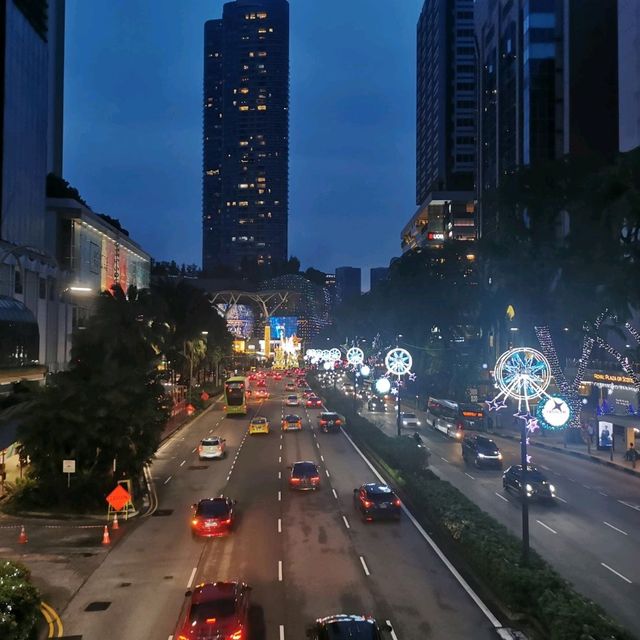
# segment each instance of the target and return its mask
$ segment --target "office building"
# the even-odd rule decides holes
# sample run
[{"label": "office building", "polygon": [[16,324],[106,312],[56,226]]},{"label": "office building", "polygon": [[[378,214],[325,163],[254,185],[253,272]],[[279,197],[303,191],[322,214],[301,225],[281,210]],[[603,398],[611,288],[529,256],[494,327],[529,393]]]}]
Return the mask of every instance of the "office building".
[{"label": "office building", "polygon": [[203,270],[210,274],[220,267],[239,269],[246,263],[265,264],[284,262],[288,254],[288,144],[289,70],[289,6],[287,0],[235,0],[224,5],[222,19],[207,21],[204,32],[203,202]]},{"label": "office building", "polygon": [[374,291],[380,284],[388,280],[389,274],[389,267],[380,267],[376,268],[370,268],[370,291]]},{"label": "office building", "polygon": [[476,133],[477,93],[474,39],[474,0],[425,0],[417,25],[416,184],[416,200],[417,210],[401,232],[401,244],[403,252],[426,246],[437,246],[448,240],[474,241],[476,237],[474,174],[476,155]]},{"label": "office building", "polygon": [[336,268],[335,272],[336,294],[336,303],[339,305],[361,295],[361,268],[345,267]]},{"label": "office building", "polygon": [[48,124],[47,147],[47,173],[52,173],[58,176],[63,177],[63,127],[64,85],[64,49],[65,27],[65,0],[48,0],[48,29],[47,33],[49,78],[48,89]]},{"label": "office building", "polygon": [[[490,192],[499,186],[501,177],[520,167],[557,159],[566,155],[608,157],[618,150],[618,91],[617,0],[478,0],[475,6],[475,23],[479,73],[479,135],[478,184],[482,193]],[[497,211],[483,204],[481,231],[483,235],[494,233],[498,224]]]},{"label": "office building", "polygon": [[640,3],[636,0],[618,0],[618,72],[619,94],[619,141],[620,151],[625,152],[640,146]]}]

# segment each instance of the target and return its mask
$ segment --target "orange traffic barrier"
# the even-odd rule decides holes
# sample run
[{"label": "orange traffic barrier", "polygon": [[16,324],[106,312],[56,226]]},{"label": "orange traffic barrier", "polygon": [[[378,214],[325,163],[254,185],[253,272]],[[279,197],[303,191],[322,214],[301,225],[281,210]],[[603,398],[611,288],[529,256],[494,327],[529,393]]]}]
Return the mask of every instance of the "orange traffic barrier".
[{"label": "orange traffic barrier", "polygon": [[119,524],[118,520],[117,513],[115,513],[112,525],[112,528],[114,531],[119,529]]},{"label": "orange traffic barrier", "polygon": [[26,544],[28,541],[28,537],[27,537],[24,525],[22,525],[21,528],[19,536],[18,541],[21,544]]},{"label": "orange traffic barrier", "polygon": [[110,544],[110,537],[108,528],[107,524],[106,526],[105,524],[103,533],[102,544]]}]

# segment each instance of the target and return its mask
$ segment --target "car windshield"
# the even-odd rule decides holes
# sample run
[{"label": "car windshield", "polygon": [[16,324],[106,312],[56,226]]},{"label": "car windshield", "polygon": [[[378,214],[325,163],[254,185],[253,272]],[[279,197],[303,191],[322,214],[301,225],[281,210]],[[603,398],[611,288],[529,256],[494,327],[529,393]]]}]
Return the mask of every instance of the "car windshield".
[{"label": "car windshield", "polygon": [[325,414],[321,414],[321,418],[327,420],[334,420],[338,419],[338,415],[337,414],[327,413],[323,413]]},{"label": "car windshield", "polygon": [[289,422],[296,422],[300,420],[299,416],[295,415],[290,415],[286,416],[285,420]]},{"label": "car windshield", "polygon": [[538,470],[534,469],[535,470],[528,470],[527,475],[527,480],[536,483],[541,483],[546,481],[546,477]]},{"label": "car windshield", "polygon": [[337,621],[326,624],[320,633],[320,640],[341,640],[348,638],[351,640],[378,640],[378,635],[373,624],[363,621]]},{"label": "car windshield", "polygon": [[489,453],[498,453],[497,445],[493,442],[488,440],[484,440],[478,439],[477,444],[479,450]]},{"label": "car windshield", "polygon": [[412,413],[404,413],[403,416],[406,419],[415,419],[416,417],[416,415]]},{"label": "car windshield", "polygon": [[367,498],[375,502],[387,502],[394,499],[395,497],[392,491],[388,487],[384,486],[379,486],[377,487],[371,487],[367,488]]},{"label": "car windshield", "polygon": [[218,446],[219,444],[219,440],[217,439],[206,439],[202,441],[202,445],[205,446]]},{"label": "car windshield", "polygon": [[302,463],[296,463],[293,468],[293,472],[292,475],[296,477],[303,477],[314,476],[318,474],[317,468],[315,464],[308,462]]},{"label": "car windshield", "polygon": [[224,516],[228,514],[228,507],[225,500],[213,500],[209,501],[203,501],[199,503],[196,512],[196,516],[215,517]]},{"label": "car windshield", "polygon": [[190,623],[203,624],[206,620],[215,618],[218,619],[233,616],[235,612],[235,601],[232,599],[222,599],[195,604],[192,605],[190,613]]}]

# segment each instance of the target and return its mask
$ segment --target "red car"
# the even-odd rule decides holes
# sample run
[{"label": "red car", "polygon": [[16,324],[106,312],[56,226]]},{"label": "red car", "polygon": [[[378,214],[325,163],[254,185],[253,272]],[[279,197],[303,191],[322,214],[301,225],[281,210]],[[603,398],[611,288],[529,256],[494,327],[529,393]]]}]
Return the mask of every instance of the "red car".
[{"label": "red car", "polygon": [[191,522],[191,528],[193,537],[199,536],[210,537],[223,535],[227,533],[232,529],[234,522],[234,506],[237,501],[222,496],[217,498],[209,498],[203,499],[192,506],[195,510]]},{"label": "red car", "polygon": [[244,583],[234,582],[212,582],[197,584],[192,591],[187,591],[186,595],[191,597],[185,616],[175,637],[179,640],[199,640],[203,639],[236,640],[248,640],[248,624],[250,604],[249,595],[251,588]]},{"label": "red car", "polygon": [[309,396],[307,399],[306,403],[306,407],[309,408],[321,408],[322,406],[322,400],[316,396]]},{"label": "red car", "polygon": [[282,379],[282,375],[280,373],[276,373],[274,376],[274,380],[279,381],[283,380]]}]

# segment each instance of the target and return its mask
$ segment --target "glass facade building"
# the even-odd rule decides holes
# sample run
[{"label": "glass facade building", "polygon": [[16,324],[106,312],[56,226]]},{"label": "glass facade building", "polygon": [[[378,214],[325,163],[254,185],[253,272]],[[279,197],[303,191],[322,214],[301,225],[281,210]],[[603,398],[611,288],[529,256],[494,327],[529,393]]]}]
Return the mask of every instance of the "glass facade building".
[{"label": "glass facade building", "polygon": [[289,6],[287,0],[235,0],[224,5],[222,19],[205,23],[204,44],[203,187],[203,270],[209,274],[220,266],[238,269],[247,263],[266,264],[286,261],[288,249],[288,183],[289,31]]}]

